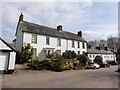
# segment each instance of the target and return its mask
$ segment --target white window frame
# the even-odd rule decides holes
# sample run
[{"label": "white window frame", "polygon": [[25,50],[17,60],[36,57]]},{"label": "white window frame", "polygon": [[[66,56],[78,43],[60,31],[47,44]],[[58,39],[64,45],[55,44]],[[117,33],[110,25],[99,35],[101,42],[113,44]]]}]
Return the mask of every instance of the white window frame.
[{"label": "white window frame", "polygon": [[37,35],[36,34],[32,34],[31,43],[37,43]]}]

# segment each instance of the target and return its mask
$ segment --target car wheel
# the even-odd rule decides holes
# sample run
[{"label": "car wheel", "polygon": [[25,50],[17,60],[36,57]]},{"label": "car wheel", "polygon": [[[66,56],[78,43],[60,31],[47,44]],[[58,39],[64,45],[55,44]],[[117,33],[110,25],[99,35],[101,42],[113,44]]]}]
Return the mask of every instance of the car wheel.
[{"label": "car wheel", "polygon": [[93,68],[96,69],[96,66]]}]

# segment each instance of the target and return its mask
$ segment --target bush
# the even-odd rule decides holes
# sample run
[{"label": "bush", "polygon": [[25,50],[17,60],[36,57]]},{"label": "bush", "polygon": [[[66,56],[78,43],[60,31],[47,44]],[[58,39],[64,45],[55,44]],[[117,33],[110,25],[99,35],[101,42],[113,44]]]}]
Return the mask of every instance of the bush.
[{"label": "bush", "polygon": [[71,60],[66,59],[62,59],[64,58],[57,60],[59,59],[52,59],[46,58],[42,59],[37,57],[35,58],[34,58],[30,60],[29,59],[29,64],[27,65],[33,69],[38,70],[48,69],[49,70],[60,71],[74,69],[79,69],[80,68],[79,65],[79,61],[78,60],[74,60],[70,59]]},{"label": "bush", "polygon": [[107,60],[107,63],[111,65],[116,65],[118,64],[114,61]]},{"label": "bush", "polygon": [[78,61],[79,59],[79,61],[81,68],[86,67],[86,66],[88,63],[88,59],[87,55],[83,54],[82,55],[78,54],[76,58]]},{"label": "bush", "polygon": [[120,54],[118,54],[116,58],[116,61],[119,62],[120,62]]},{"label": "bush", "polygon": [[75,52],[70,50],[66,50],[66,52],[63,52],[62,57],[66,59],[72,59],[76,58],[76,53]]},{"label": "bush", "polygon": [[100,64],[98,63],[102,63],[103,59],[102,56],[96,56],[94,60],[94,62]]},{"label": "bush", "polygon": [[53,59],[63,59],[61,58],[63,57],[55,52],[51,52],[53,53],[48,53],[46,56],[46,58]]},{"label": "bush", "polygon": [[78,70],[76,69],[81,69],[79,60],[73,60],[73,67],[74,65],[73,69]]},{"label": "bush", "polygon": [[20,63],[24,63],[28,62],[28,60],[33,58],[34,52],[34,50],[32,46],[28,43],[28,44],[24,46],[21,48],[20,57]]}]

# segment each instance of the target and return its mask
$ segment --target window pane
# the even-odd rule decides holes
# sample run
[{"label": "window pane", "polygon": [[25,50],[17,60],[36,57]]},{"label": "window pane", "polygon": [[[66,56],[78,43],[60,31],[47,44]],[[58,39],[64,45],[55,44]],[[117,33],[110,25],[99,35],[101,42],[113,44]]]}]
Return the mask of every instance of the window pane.
[{"label": "window pane", "polygon": [[61,50],[56,50],[56,53],[59,55],[61,55]]},{"label": "window pane", "polygon": [[37,43],[37,35],[33,34],[32,35],[32,43]]},{"label": "window pane", "polygon": [[82,47],[83,46],[84,49],[85,47],[85,43],[83,41],[82,45],[83,43]]},{"label": "window pane", "polygon": [[46,37],[46,44],[49,45],[49,37]]},{"label": "window pane", "polygon": [[35,47],[34,49],[34,57],[36,57],[37,53],[37,49]]},{"label": "window pane", "polygon": [[78,48],[80,48],[80,43],[78,41]]},{"label": "window pane", "polygon": [[80,51],[78,51],[78,54],[80,54]]},{"label": "window pane", "polygon": [[72,41],[72,46],[74,49],[74,41]]},{"label": "window pane", "polygon": [[57,41],[57,46],[61,46],[61,39],[58,38]]}]

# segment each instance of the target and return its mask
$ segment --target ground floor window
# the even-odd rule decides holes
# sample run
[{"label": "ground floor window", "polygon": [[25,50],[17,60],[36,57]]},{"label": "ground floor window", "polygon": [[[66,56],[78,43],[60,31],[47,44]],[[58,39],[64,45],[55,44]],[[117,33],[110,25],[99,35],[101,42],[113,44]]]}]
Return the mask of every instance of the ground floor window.
[{"label": "ground floor window", "polygon": [[38,49],[34,48],[34,57],[38,56],[37,55],[37,50]]},{"label": "ground floor window", "polygon": [[56,50],[56,53],[59,55],[61,55],[61,50]]},{"label": "ground floor window", "polygon": [[55,51],[51,49],[52,50],[49,49],[45,49],[47,50],[44,50],[46,55],[50,54],[51,53]]},{"label": "ground floor window", "polygon": [[80,54],[80,51],[78,51],[78,54]]}]

